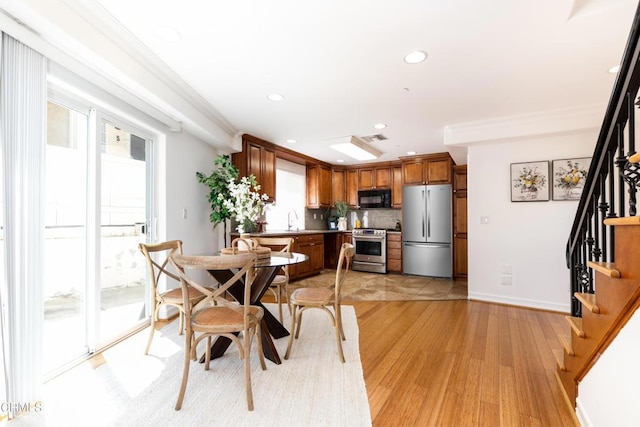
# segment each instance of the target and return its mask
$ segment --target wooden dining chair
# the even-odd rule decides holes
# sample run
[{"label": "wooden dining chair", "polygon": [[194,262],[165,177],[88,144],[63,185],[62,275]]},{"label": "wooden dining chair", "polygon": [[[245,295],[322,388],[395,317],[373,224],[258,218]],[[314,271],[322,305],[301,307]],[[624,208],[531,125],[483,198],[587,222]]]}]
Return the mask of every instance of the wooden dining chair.
[{"label": "wooden dining chair", "polygon": [[[169,257],[174,254],[182,254],[182,240],[172,240],[159,243],[151,244],[139,244],[138,247],[146,259],[150,280],[150,284],[151,288],[150,293],[151,323],[149,338],[144,353],[146,356],[149,351],[155,330],[155,325],[158,320],[159,309],[163,306],[175,306],[179,311],[179,334],[181,335],[184,330],[184,322],[185,314],[184,301],[181,287],[179,287],[165,291],[160,291],[158,286],[162,276],[175,280],[179,283],[180,279],[176,273],[167,270],[169,262]],[[204,298],[203,294],[193,288],[189,287],[187,290],[189,308]]]},{"label": "wooden dining chair", "polygon": [[[184,398],[191,361],[196,360],[197,346],[202,340],[206,340],[205,361],[205,370],[209,369],[211,354],[211,340],[213,336],[226,337],[236,344],[241,358],[244,362],[246,396],[249,410],[254,409],[251,384],[250,353],[252,338],[256,337],[258,352],[262,369],[266,370],[261,338],[261,323],[264,313],[262,307],[250,305],[251,289],[254,277],[254,266],[257,256],[253,252],[235,255],[203,256],[191,256],[175,254],[170,257],[171,261],[178,271],[183,291],[190,286],[200,291],[206,297],[191,310],[186,312],[186,329],[183,377],[175,409],[180,411]],[[204,271],[223,270],[228,273],[229,279],[214,290],[206,288],[187,274],[188,270]],[[244,285],[243,303],[232,302],[224,297],[225,291],[238,281],[242,281]]]},{"label": "wooden dining chair", "polygon": [[[355,253],[355,249],[353,245],[349,243],[342,243],[335,277],[335,281],[332,286],[325,288],[299,288],[292,292],[291,297],[291,304],[292,308],[290,337],[284,358],[288,360],[294,339],[297,339],[299,335],[301,326],[303,312],[308,309],[313,308],[319,308],[326,312],[331,318],[335,331],[340,361],[345,362],[341,341],[346,339],[343,330],[341,314],[341,288],[346,276],[349,271],[352,260]],[[333,307],[333,312],[329,309]]]},{"label": "wooden dining chair", "polygon": [[[291,308],[288,288],[289,278],[289,270],[288,266],[284,266],[280,270],[279,274],[276,275],[269,288],[269,289],[273,294],[278,305],[279,315],[279,319],[282,324],[283,320],[283,313],[282,309],[283,299],[283,295],[286,299],[286,302],[289,309],[289,313],[291,314]],[[281,253],[290,253],[293,243],[293,238],[287,237],[254,237],[253,239],[261,246],[268,247]]]}]

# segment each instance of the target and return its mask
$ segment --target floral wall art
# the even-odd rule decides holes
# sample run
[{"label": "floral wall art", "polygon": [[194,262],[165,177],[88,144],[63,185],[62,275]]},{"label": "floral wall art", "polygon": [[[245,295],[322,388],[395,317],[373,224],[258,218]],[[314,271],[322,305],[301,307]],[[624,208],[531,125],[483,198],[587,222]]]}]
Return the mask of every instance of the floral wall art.
[{"label": "floral wall art", "polygon": [[550,193],[549,188],[549,161],[537,161],[539,162],[511,163],[511,202],[532,201],[548,201]]},{"label": "floral wall art", "polygon": [[553,160],[552,164],[553,178],[553,200],[579,200],[583,189],[590,164],[591,158],[576,158],[570,159]]}]

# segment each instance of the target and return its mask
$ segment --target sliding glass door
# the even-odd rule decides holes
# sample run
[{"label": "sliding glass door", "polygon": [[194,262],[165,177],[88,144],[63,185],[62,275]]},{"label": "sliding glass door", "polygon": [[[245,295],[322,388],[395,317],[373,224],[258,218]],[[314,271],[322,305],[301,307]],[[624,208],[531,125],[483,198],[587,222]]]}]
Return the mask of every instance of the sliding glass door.
[{"label": "sliding glass door", "polygon": [[152,192],[151,167],[152,139],[113,118],[107,119],[89,108],[75,107],[73,102],[50,102],[48,106],[48,133],[46,159],[44,276],[45,280],[44,372],[50,374],[77,358],[85,356],[119,338],[141,324],[147,317],[146,265],[137,245],[151,239]]}]

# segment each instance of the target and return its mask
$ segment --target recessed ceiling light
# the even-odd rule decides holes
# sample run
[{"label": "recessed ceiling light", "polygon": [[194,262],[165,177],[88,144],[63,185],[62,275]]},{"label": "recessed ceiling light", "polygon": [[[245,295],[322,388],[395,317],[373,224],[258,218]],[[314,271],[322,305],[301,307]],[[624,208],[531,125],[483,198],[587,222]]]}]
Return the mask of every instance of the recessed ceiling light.
[{"label": "recessed ceiling light", "polygon": [[337,161],[337,163],[344,163],[344,160],[343,159],[339,159],[335,161]]},{"label": "recessed ceiling light", "polygon": [[275,102],[282,101],[284,98],[285,97],[281,95],[276,93],[272,93],[267,96],[268,99]]},{"label": "recessed ceiling light", "polygon": [[417,154],[416,151],[409,151],[408,150],[407,155],[413,155]]},{"label": "recessed ceiling light", "polygon": [[287,139],[286,142],[290,144],[295,144],[297,141],[294,139]]},{"label": "recessed ceiling light", "polygon": [[423,51],[414,51],[409,53],[404,57],[404,61],[409,64],[417,64],[423,62],[427,57],[427,53]]},{"label": "recessed ceiling light", "polygon": [[614,74],[618,73],[620,67],[621,66],[617,65],[612,67],[608,70],[609,73]]},{"label": "recessed ceiling light", "polygon": [[181,34],[174,28],[169,26],[157,26],[154,30],[156,37],[164,41],[171,42],[176,42],[181,40],[182,38]]},{"label": "recessed ceiling light", "polygon": [[387,127],[387,125],[382,123],[377,123],[379,124],[375,124],[374,127],[376,129],[383,129]]}]

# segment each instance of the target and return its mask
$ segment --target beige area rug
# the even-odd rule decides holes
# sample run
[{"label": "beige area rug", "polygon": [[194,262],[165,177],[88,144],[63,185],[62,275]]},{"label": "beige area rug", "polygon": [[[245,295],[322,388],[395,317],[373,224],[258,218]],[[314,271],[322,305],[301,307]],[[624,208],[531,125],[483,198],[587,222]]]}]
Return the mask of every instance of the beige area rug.
[{"label": "beige area rug", "polygon": [[[174,410],[181,379],[183,360],[183,337],[177,335],[177,321],[156,332],[148,357],[143,355],[148,329],[104,352],[105,363],[93,370],[87,363],[46,383],[42,411],[21,416],[11,422],[12,426],[257,426],[371,426],[371,418],[360,358],[357,320],[352,306],[343,308],[346,339],[343,343],[346,363],[339,362],[333,329],[328,316],[317,309],[305,312],[300,338],[294,342],[291,357],[279,366],[267,360],[267,371],[261,370],[256,351],[252,351],[252,379],[255,410],[248,412],[245,395],[243,365],[233,345],[222,358],[212,362],[210,371],[205,371],[200,363],[192,362],[184,403],[180,411]],[[288,338],[275,340],[280,356],[284,356]],[[285,309],[285,326],[289,326],[288,313]],[[274,314],[277,306],[265,304]]]},{"label": "beige area rug", "polygon": [[[401,301],[434,300],[449,300],[468,299],[467,282],[444,279],[394,274],[382,274],[350,271],[345,280],[342,293],[344,301]],[[326,287],[333,283],[336,271],[324,270],[322,274],[289,284],[291,290],[301,287]]]}]

